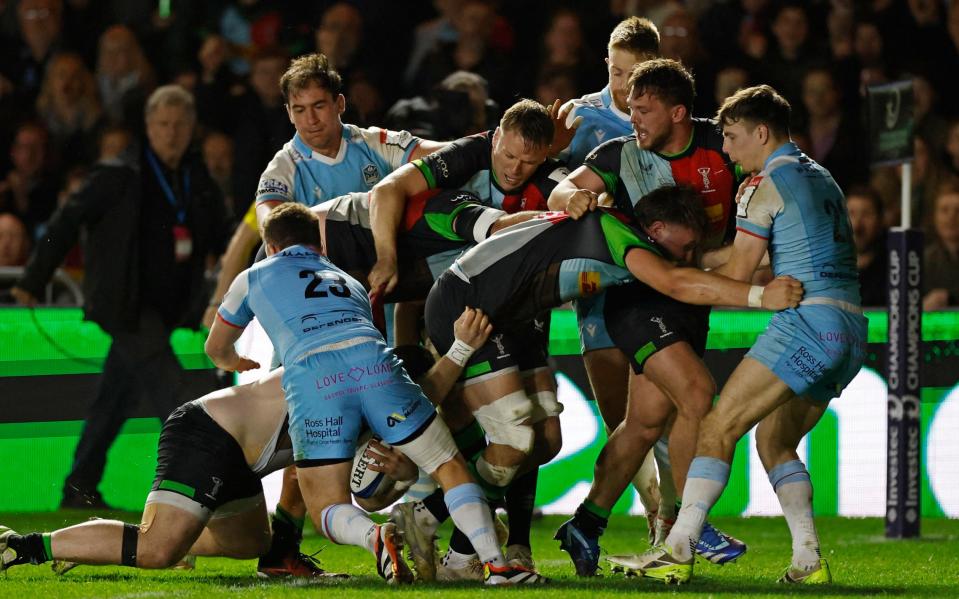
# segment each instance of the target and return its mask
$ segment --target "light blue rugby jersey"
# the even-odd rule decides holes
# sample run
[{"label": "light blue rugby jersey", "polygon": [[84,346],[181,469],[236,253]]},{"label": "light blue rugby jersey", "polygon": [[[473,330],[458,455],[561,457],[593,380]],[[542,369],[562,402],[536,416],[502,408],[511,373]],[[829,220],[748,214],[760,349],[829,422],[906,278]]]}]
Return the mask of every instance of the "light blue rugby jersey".
[{"label": "light blue rugby jersey", "polygon": [[243,328],[256,316],[280,355],[283,364],[292,364],[303,354],[321,346],[359,337],[383,338],[372,322],[371,307],[365,290],[361,284],[311,249],[297,245],[288,248],[254,265],[236,277],[218,310],[219,318],[228,325]]},{"label": "light blue rugby jersey", "polygon": [[856,253],[844,196],[828,171],[802,153],[794,143],[787,142],[775,150],[768,158],[762,171],[754,177],[744,191],[737,209],[737,230],[768,240],[772,269],[776,276],[789,275],[803,283],[805,300],[820,297],[843,301],[859,306],[860,302]]},{"label": "light blue rugby jersey", "polygon": [[344,123],[339,151],[336,157],[331,158],[312,151],[297,134],[279,150],[261,175],[255,199],[257,203],[265,201],[289,201],[311,206],[348,193],[368,191],[383,178],[407,162],[421,140],[406,131],[395,132],[377,128],[363,128]]},{"label": "light blue rugby jersey", "polygon": [[568,148],[560,154],[559,159],[565,162],[571,171],[582,165],[587,155],[594,149],[605,141],[633,133],[629,115],[619,110],[613,103],[609,88],[607,85],[602,91],[586,95],[579,99],[570,100],[572,107],[567,117],[566,123],[569,127],[577,116],[582,116],[583,120],[577,130]]}]

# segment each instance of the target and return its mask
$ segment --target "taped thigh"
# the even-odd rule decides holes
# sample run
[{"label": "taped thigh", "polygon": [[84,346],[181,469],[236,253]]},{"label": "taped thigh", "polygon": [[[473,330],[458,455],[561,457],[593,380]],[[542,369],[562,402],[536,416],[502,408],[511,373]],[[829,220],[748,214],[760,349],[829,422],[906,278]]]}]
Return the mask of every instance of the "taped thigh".
[{"label": "taped thigh", "polygon": [[398,449],[413,461],[416,465],[430,475],[442,465],[451,460],[459,453],[447,426],[440,418],[433,418],[429,426],[413,439],[402,444],[394,445]]},{"label": "taped thigh", "polygon": [[533,405],[530,422],[534,424],[552,417],[558,416],[563,412],[564,408],[563,404],[559,402],[555,391],[548,390],[534,393],[530,395],[530,399]]}]

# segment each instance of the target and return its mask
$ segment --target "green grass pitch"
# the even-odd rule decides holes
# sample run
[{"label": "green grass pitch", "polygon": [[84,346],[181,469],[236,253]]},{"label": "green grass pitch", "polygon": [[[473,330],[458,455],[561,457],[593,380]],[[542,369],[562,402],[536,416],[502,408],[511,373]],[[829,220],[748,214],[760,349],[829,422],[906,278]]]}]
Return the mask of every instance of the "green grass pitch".
[{"label": "green grass pitch", "polygon": [[[895,597],[959,597],[959,520],[924,520],[921,540],[891,541],[884,538],[881,519],[818,518],[824,553],[832,567],[835,583],[829,587],[809,588],[785,587],[774,583],[791,556],[787,526],[781,518],[718,518],[715,524],[749,543],[750,551],[738,563],[720,567],[699,561],[693,582],[679,587],[608,573],[597,579],[576,579],[566,555],[550,537],[563,518],[552,516],[536,521],[533,531],[533,546],[539,569],[554,580],[549,586],[534,588],[484,589],[477,584],[419,584],[403,589],[388,589],[375,573],[372,557],[361,549],[332,545],[322,537],[308,534],[303,547],[308,552],[317,551],[325,569],[352,573],[352,579],[308,584],[259,580],[254,577],[255,562],[200,557],[193,572],[165,571],[137,571],[120,567],[80,567],[58,579],[47,566],[24,566],[9,570],[0,580],[0,597],[37,599],[51,597],[66,599],[85,597],[301,597],[323,595],[339,598],[372,598],[371,593],[423,597],[476,599],[476,593],[537,597],[619,597],[640,592],[645,596],[778,597],[788,596],[855,597],[885,595]],[[614,516],[601,544],[609,554],[643,551],[646,547],[646,527],[644,518]],[[0,522],[21,532],[52,529],[85,520],[89,513],[64,511],[51,514],[0,514]],[[115,516],[135,523],[138,514],[122,513]],[[441,529],[443,545],[448,529]]]}]

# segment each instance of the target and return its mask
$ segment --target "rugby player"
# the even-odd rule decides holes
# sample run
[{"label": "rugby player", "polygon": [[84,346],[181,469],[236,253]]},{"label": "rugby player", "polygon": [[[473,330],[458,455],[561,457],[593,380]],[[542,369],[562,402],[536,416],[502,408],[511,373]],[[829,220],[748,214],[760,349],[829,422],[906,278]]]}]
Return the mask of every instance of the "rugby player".
[{"label": "rugby player", "polygon": [[[547,198],[558,181],[568,173],[565,167],[548,157],[550,150],[560,150],[568,130],[557,116],[559,109],[558,102],[550,109],[530,100],[521,100],[505,111],[497,129],[457,140],[444,149],[396,170],[373,189],[370,202],[372,227],[378,260],[369,277],[371,289],[389,294],[397,284],[397,237],[406,200],[429,189],[463,189],[474,193],[482,202],[509,212],[545,209]],[[531,565],[529,533],[536,487],[537,469],[529,470],[522,480],[513,480],[518,464],[504,460],[496,442],[487,446],[482,464],[497,466],[474,471],[492,497],[506,493],[507,510],[512,521],[508,557]],[[556,388],[552,372],[545,367],[524,372],[515,401],[536,406],[533,424],[535,432],[535,464],[544,464],[559,452],[562,441],[558,415],[562,408],[556,399]],[[451,398],[451,402],[463,400],[472,412],[496,398],[478,395],[468,387],[463,392],[463,399]],[[479,421],[487,433],[497,437],[496,422]],[[544,335],[548,335],[549,314],[540,316]],[[470,555],[461,554],[460,565],[466,567]],[[446,255],[448,267],[459,251]],[[468,547],[468,542],[456,543],[462,548]]]},{"label": "rugby player", "polygon": [[350,503],[347,482],[360,425],[365,421],[372,432],[404,453],[443,487],[452,520],[469,536],[486,567],[486,584],[543,582],[542,576],[523,568],[507,565],[500,550],[482,489],[473,480],[447,429],[420,390],[410,380],[372,322],[370,303],[365,288],[322,256],[317,217],[301,204],[287,203],[276,208],[262,223],[268,258],[243,272],[232,284],[204,347],[215,364],[228,370],[241,360],[232,346],[255,315],[279,352],[284,367],[283,386],[289,410],[290,432],[299,486],[316,526],[331,540],[367,548],[376,558],[378,572],[391,584],[412,582],[412,574],[399,555],[402,540],[394,524],[377,525]]},{"label": "rugby player", "polygon": [[[569,101],[562,107],[560,115],[566,117],[566,123],[570,126],[579,119],[575,134],[568,148],[559,156],[571,171],[582,165],[587,155],[603,142],[632,133],[628,102],[630,74],[638,64],[659,56],[659,33],[655,25],[647,19],[633,16],[621,21],[609,35],[607,60],[608,84],[602,91]],[[623,419],[628,389],[628,375],[622,358],[613,353],[611,366],[617,369],[611,372],[602,367],[607,363],[602,359],[612,352],[603,350],[613,346],[598,344],[581,330],[581,347],[592,391],[609,435]],[[670,520],[674,518],[675,490],[672,483],[668,456],[658,464],[661,481],[657,480],[656,466],[653,462],[653,452],[649,452],[632,482],[638,493],[648,520],[650,543],[654,541],[658,515],[662,512],[663,518]]]},{"label": "rugby player", "polygon": [[737,232],[730,258],[718,271],[740,280],[748,280],[768,250],[774,274],[791,276],[803,283],[806,295],[798,307],[775,314],[767,328],[728,379],[717,404],[703,420],[678,519],[664,543],[626,565],[649,577],[682,583],[694,573],[690,544],[695,544],[705,518],[727,484],[736,442],[756,424],[756,448],[779,500],[792,537],[792,562],[779,580],[784,583],[831,583],[830,567],[822,555],[813,517],[811,479],[796,450],[801,439],[822,417],[830,400],[838,396],[861,368],[868,324],[861,312],[855,249],[843,194],[827,170],[802,153],[789,137],[790,105],[767,84],[741,90],[727,100],[717,114],[723,129],[725,151],[747,172],[757,173],[744,189],[737,208]]},{"label": "rugby player", "polygon": [[[216,391],[178,408],[166,421],[160,436],[156,476],[139,526],[100,519],[48,533],[19,534],[0,526],[0,570],[27,563],[40,564],[50,560],[71,563],[59,572],[78,564],[135,566],[141,568],[164,568],[177,563],[187,554],[248,559],[264,553],[270,534],[259,478],[292,463],[286,404],[282,396],[282,368],[274,370],[256,382]],[[388,474],[396,483],[391,491],[369,498],[353,497],[367,512],[385,508],[400,496],[417,473],[415,465],[395,449],[373,442],[375,461],[368,468]],[[442,401],[461,373],[460,355],[442,357],[433,366],[420,360],[404,360],[404,367],[434,404]],[[456,336],[464,348],[479,347],[490,334],[488,320],[481,312],[466,310],[456,324]],[[253,365],[244,361],[239,368]]]},{"label": "rugby player", "polygon": [[[631,365],[628,395],[606,391],[597,396],[602,413],[621,415],[619,420],[606,416],[613,431],[597,462],[597,470],[590,493],[572,520],[557,533],[581,575],[592,575],[598,563],[598,541],[612,507],[655,443],[663,477],[659,480],[665,500],[661,505],[655,525],[656,538],[663,539],[675,515],[674,487],[681,491],[696,442],[699,419],[708,411],[715,393],[715,383],[702,361],[708,328],[709,309],[686,306],[645,285],[635,284],[575,303],[587,372],[593,381],[623,381]],[[695,91],[693,77],[678,61],[654,58],[637,66],[629,78],[631,118],[634,134],[606,142],[588,155],[586,162],[555,188],[548,201],[552,209],[565,209],[575,218],[596,207],[599,195],[604,193],[619,210],[630,215],[646,193],[666,185],[683,184],[695,189],[707,217],[703,248],[716,249],[731,235],[732,207],[737,184],[736,168],[722,152],[722,140],[715,122],[691,117]],[[736,559],[746,551],[745,544],[709,526],[697,551],[718,564]],[[667,451],[659,440],[675,413]],[[628,324],[614,329],[605,327],[609,317]],[[665,473],[671,464],[672,480]],[[677,378],[676,371],[688,374]]]}]

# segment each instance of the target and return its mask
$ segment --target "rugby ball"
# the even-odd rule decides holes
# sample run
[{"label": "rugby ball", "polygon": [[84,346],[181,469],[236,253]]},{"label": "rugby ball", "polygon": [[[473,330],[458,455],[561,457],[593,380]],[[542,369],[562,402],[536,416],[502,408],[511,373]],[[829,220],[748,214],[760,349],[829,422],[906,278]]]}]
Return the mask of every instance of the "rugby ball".
[{"label": "rugby ball", "polygon": [[358,439],[351,472],[350,481],[351,492],[356,496],[364,499],[376,496],[393,488],[395,481],[383,473],[368,469],[370,464],[375,460],[365,454],[371,442],[375,437],[381,443],[388,446],[384,441],[368,432]]}]

